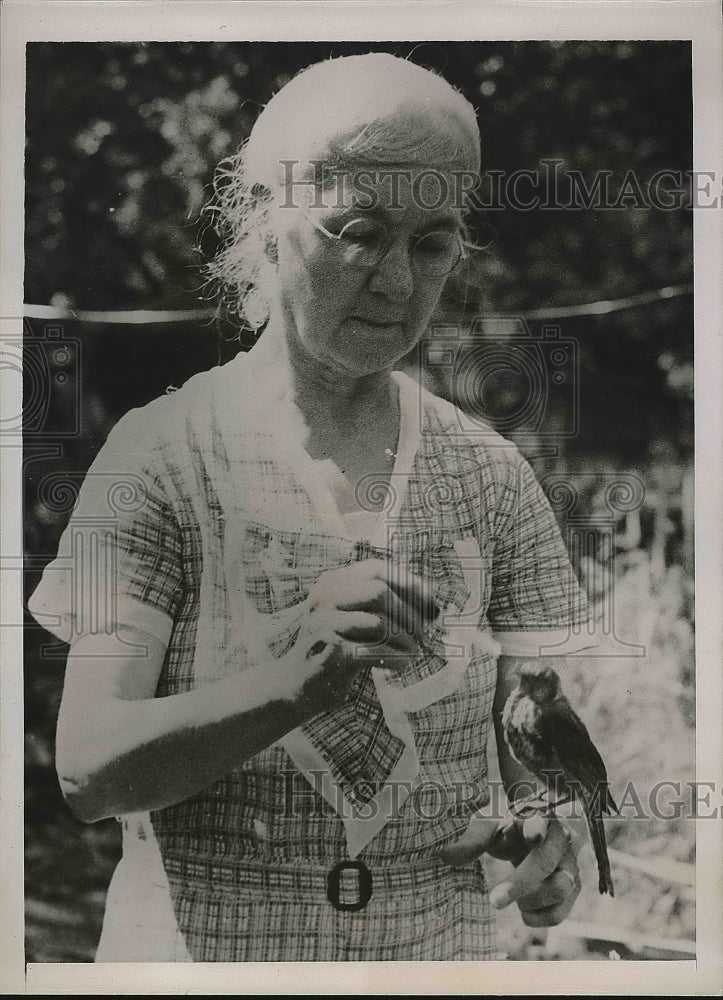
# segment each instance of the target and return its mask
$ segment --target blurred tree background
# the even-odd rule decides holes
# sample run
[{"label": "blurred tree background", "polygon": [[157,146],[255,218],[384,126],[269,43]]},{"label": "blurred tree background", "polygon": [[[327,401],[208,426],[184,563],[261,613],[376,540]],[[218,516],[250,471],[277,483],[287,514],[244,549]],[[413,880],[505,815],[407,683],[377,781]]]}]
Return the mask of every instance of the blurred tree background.
[{"label": "blurred tree background", "polygon": [[[613,201],[630,170],[644,187],[658,170],[682,174],[692,168],[691,51],[686,42],[571,42],[280,43],[34,43],[27,46],[26,302],[69,310],[209,310],[199,263],[214,250],[214,237],[199,224],[217,161],[238,149],[265,101],[299,69],[324,57],[387,50],[439,71],[478,108],[485,172],[544,171],[543,160],[582,173],[589,189],[598,171],[608,171]],[[616,311],[564,318],[568,308],[692,283],[692,213],[686,204],[668,210],[639,203],[634,192],[614,209],[545,207],[522,211],[510,206],[475,214],[470,225],[481,246],[464,274],[450,281],[440,308],[439,322],[465,323],[480,315],[521,317],[547,308],[562,337],[577,344],[579,367],[563,385],[546,384],[543,410],[533,428],[505,424],[525,387],[502,376],[492,387],[502,427],[531,456],[542,479],[560,474],[578,483],[580,515],[599,523],[611,475],[632,476],[644,486],[641,507],[615,515],[616,538],[576,557],[576,567],[596,603],[614,597],[626,639],[646,646],[645,659],[612,659],[603,675],[580,660],[566,684],[608,760],[614,789],[634,778],[644,790],[659,780],[693,780],[694,740],[692,564],[693,346],[692,295],[678,294]],[[242,349],[237,331],[199,316],[198,320],[130,326],[26,318],[26,341],[48,379],[37,383],[25,362],[27,591],[31,593],[68,517],[72,490],[119,415]],[[27,958],[34,961],[92,960],[107,883],[120,848],[117,823],[82,827],[61,801],[53,766],[53,729],[62,682],[64,650],[29,621],[26,651],[26,808]],[[596,919],[686,940],[694,935],[693,900],[685,886],[625,869],[616,901],[584,898],[579,919]],[[654,819],[610,824],[612,843],[634,855],[693,862],[692,822]],[[514,957],[538,957],[530,933],[507,928],[507,946]],[[509,335],[510,326],[490,321],[483,330],[489,344]],[[459,399],[459,380],[434,381],[438,389]],[[576,418],[576,433],[555,437]],[[47,490],[49,475],[62,489]]]}]

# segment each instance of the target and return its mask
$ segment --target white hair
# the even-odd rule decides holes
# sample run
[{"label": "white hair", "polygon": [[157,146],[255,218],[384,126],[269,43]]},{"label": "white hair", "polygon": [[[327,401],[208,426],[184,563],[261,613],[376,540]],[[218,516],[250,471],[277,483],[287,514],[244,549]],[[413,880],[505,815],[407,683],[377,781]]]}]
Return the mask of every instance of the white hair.
[{"label": "white hair", "polygon": [[299,164],[301,176],[311,176],[313,162],[320,160],[335,170],[346,166],[400,163],[479,171],[481,141],[474,107],[440,75],[398,57],[383,52],[329,59],[302,70],[267,103],[241,150],[219,164],[214,183],[214,200],[207,208],[222,242],[216,257],[207,266],[207,273],[221,293],[228,313],[255,329],[262,325],[269,309],[264,290],[272,279],[273,255],[270,208],[281,187],[284,160]]}]

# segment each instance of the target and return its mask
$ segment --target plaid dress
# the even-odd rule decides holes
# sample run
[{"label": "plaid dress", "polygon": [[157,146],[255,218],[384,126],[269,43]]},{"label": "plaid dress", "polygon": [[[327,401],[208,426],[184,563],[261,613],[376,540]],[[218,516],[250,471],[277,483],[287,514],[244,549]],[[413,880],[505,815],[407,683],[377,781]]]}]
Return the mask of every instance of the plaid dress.
[{"label": "plaid dress", "polygon": [[[333,465],[307,457],[302,419],[282,378],[256,369],[253,353],[190,380],[182,389],[128,414],[119,422],[90,470],[55,559],[29,604],[38,621],[64,639],[132,624],[168,644],[156,697],[184,692],[283,654],[294,645],[312,584],[327,570],[381,554],[403,573],[410,569],[431,579],[442,614],[421,640],[419,656],[398,674],[377,666],[360,671],[344,704],[314,718],[196,794],[171,808],[122,817],[124,853],[110,888],[97,961],[473,960],[497,957],[482,864],[453,869],[438,860],[439,849],[462,834],[472,813],[488,801],[486,749],[499,653],[534,653],[540,642],[562,641],[587,612],[551,511],[530,468],[514,447],[491,431],[469,434],[455,409],[398,372],[401,429],[394,471],[358,484],[358,513],[343,516],[335,498]],[[356,910],[362,877],[349,863],[363,863],[371,879],[371,898]]]}]

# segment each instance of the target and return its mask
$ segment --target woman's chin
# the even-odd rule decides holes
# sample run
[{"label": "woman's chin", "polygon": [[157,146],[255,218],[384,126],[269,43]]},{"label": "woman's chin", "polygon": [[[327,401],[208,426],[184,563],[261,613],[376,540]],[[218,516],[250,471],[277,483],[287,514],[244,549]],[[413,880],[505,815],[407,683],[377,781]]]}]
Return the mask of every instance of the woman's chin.
[{"label": "woman's chin", "polygon": [[335,353],[339,359],[347,368],[356,370],[364,374],[391,370],[399,360],[409,354],[419,338],[411,338],[408,330],[400,323],[378,323],[353,319],[343,324],[345,337],[341,338],[337,348],[345,347],[345,350],[338,349]]}]

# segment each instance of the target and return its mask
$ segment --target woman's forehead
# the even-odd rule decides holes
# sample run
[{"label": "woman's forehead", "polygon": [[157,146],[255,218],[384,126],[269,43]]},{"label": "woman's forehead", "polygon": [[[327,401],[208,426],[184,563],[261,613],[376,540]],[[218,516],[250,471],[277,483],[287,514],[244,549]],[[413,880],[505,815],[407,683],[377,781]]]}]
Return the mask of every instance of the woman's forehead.
[{"label": "woman's forehead", "polygon": [[276,178],[282,203],[288,207],[295,205],[340,208],[356,207],[384,209],[404,208],[465,209],[465,194],[476,187],[479,170],[479,146],[459,122],[426,109],[424,113],[402,110],[397,114],[380,121],[348,124],[345,128],[328,135],[307,135],[303,150],[296,146],[300,155],[283,157]]}]

